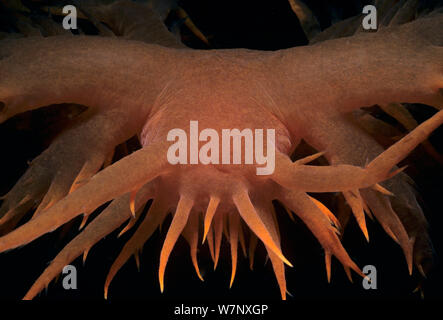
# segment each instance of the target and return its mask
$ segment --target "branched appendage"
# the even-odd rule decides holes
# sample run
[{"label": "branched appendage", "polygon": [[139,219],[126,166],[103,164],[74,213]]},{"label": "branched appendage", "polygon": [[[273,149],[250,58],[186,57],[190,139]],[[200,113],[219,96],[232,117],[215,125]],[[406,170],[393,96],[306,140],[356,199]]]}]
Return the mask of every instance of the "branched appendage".
[{"label": "branched appendage", "polygon": [[[116,229],[127,220],[130,219],[131,215],[128,204],[129,200],[128,194],[115,199],[99,216],[89,223],[85,229],[76,237],[55,257],[47,268],[35,282],[26,294],[23,299],[28,300],[32,299],[50,283],[62,270],[64,266],[70,263],[79,256],[83,254],[83,261],[85,261],[87,255],[91,248],[98,242]],[[148,199],[153,197],[155,190],[153,183],[147,183],[139,192],[136,202],[137,208],[143,207]]]},{"label": "branched appendage", "polygon": [[[55,229],[81,214],[88,215],[99,206],[104,203],[131,190],[138,190],[145,184],[151,181],[161,173],[162,169],[166,162],[166,159],[157,156],[157,152],[161,154],[166,154],[163,145],[154,145],[149,148],[142,149],[132,154],[101,171],[95,175],[86,183],[47,209],[30,221],[17,229],[0,238],[0,250],[5,251],[30,242],[44,234]],[[147,162],[151,165],[150,169],[145,167]],[[125,177],[125,181],[121,181],[121,177]],[[108,188],[102,188],[105,184]]]},{"label": "branched appendage", "polygon": [[[288,102],[281,105],[285,120],[292,119],[298,126],[294,131],[299,132],[308,143],[318,150],[325,150],[327,159],[332,166],[323,168],[308,166],[278,172],[275,181],[290,188],[323,192],[334,184],[348,184],[348,190],[336,190],[342,192],[365,237],[369,240],[365,220],[365,214],[373,214],[385,230],[403,249],[410,273],[414,263],[423,275],[426,271],[423,265],[432,257],[431,246],[427,233],[427,223],[422,211],[415,198],[415,192],[408,182],[409,178],[403,173],[390,178],[398,170],[395,166],[415,147],[418,140],[426,143],[423,137],[429,134],[442,123],[441,111],[427,122],[429,127],[416,130],[385,151],[371,138],[361,132],[356,126],[350,128],[350,120],[339,119],[345,113],[363,106],[380,105],[411,131],[414,127],[402,108],[393,109],[388,107],[402,102],[427,104],[438,109],[443,108],[443,35],[434,31],[443,29],[443,14],[436,12],[408,24],[412,17],[411,12],[415,10],[409,1],[404,7],[401,3],[389,14],[383,11],[383,27],[376,33],[358,32],[359,17],[352,18],[334,26],[314,39],[315,44],[306,48],[294,48],[281,55],[285,69],[282,73],[291,82],[299,83],[298,76],[302,73],[306,86],[304,91],[289,85]],[[368,130],[378,140],[389,146],[393,141],[386,141],[386,137],[395,135],[391,128],[378,123],[376,119],[359,117],[355,122]],[[306,65],[306,59],[301,66],[296,58],[305,49],[310,51],[312,59]],[[387,180],[381,185],[371,184],[371,176],[378,180]],[[322,91],[317,95],[312,92],[311,88],[318,88]],[[298,186],[294,179],[303,177],[303,182]],[[315,98],[310,100],[310,104],[303,104],[308,100],[305,94]],[[289,164],[289,159],[284,156],[280,160]],[[380,128],[388,133],[381,138]],[[327,80],[319,86],[317,79]],[[347,173],[346,180],[338,173]],[[339,37],[348,37],[329,41],[325,40]],[[294,74],[287,66],[294,66]],[[307,127],[299,129],[303,122]],[[289,175],[294,178],[283,181]],[[322,181],[318,177],[330,177]],[[432,154],[433,148],[426,147]],[[290,101],[298,101],[295,106]],[[311,84],[309,79],[316,79]],[[323,108],[325,113],[318,111]]]},{"label": "branched appendage", "polygon": [[[347,192],[343,194],[366,238],[369,239],[365,223],[365,213],[370,215],[371,210],[389,235],[402,246],[411,271],[413,262],[424,277],[433,259],[432,245],[427,232],[427,223],[422,211],[416,200],[416,193],[410,183],[410,179],[406,174],[402,173],[382,184],[395,195],[389,197],[368,189],[355,192]],[[402,35],[397,37],[411,48],[416,48],[416,53],[424,53],[423,61],[432,63],[427,67],[411,62],[418,74],[427,74],[429,82],[412,83],[411,93],[419,94],[409,101],[424,102],[439,109],[443,106],[442,85],[442,43],[441,33],[434,33],[441,28],[442,19],[441,10],[429,14],[432,9],[423,10],[417,1],[398,2],[392,1],[376,1],[379,26],[379,32],[383,35],[401,30]],[[315,124],[310,131],[312,145],[322,149],[328,148],[327,158],[333,164],[346,164],[363,165],[382,151],[380,147],[357,129],[353,130],[352,138],[346,137],[348,130],[335,121],[333,125],[328,127],[328,140],[338,142],[329,144],[315,132],[318,128]],[[373,118],[367,114],[360,114],[355,122],[385,147],[391,145],[394,137],[399,137],[403,134],[394,131],[385,123]],[[393,117],[410,132],[418,125],[401,102],[407,102],[409,98],[404,96],[399,99],[392,97],[391,103],[384,102],[378,95],[374,95],[381,109]],[[311,43],[316,43],[332,39],[351,36],[357,33],[364,33],[361,29],[361,16],[341,21],[318,35]],[[441,157],[426,139],[422,144],[429,155],[442,164]],[[404,79],[400,78],[392,89],[397,91],[401,86]],[[413,23],[406,24],[418,16],[424,17]],[[392,41],[391,47],[398,46],[398,42]],[[428,92],[422,85],[427,84]],[[391,27],[407,24],[401,27],[393,28]],[[407,59],[408,55],[404,54],[402,58]],[[376,82],[381,80],[378,76]],[[391,137],[390,141],[385,138]]]},{"label": "branched appendage", "polygon": [[376,33],[360,33],[351,37],[331,40],[304,47],[287,49],[275,53],[275,64],[280,66],[279,71],[274,74],[276,86],[283,81],[292,85],[274,89],[281,94],[283,103],[279,104],[285,121],[289,119],[294,123],[299,123],[299,116],[306,112],[322,109],[326,112],[348,112],[362,107],[397,102],[420,103],[432,106],[440,110],[443,106],[443,37],[434,31],[443,29],[443,14],[437,13],[409,23],[383,29]]},{"label": "branched appendage", "polygon": [[[153,103],[167,69],[162,67],[162,53],[158,58],[149,45],[132,42],[119,41],[115,39],[67,37],[33,38],[32,39],[4,40],[0,46],[0,123],[16,115],[25,111],[56,103],[72,102],[89,106],[89,111],[78,119],[76,124],[57,138],[48,149],[33,161],[29,169],[8,194],[4,196],[0,211],[1,233],[8,232],[33,206],[38,206],[35,215],[39,215],[43,209],[48,208],[86,181],[108,162],[115,146],[136,134]],[[144,82],[138,81],[140,74],[153,76]],[[127,49],[135,54],[122,61],[121,56],[127,56]],[[163,75],[158,75],[160,69]]]},{"label": "branched appendage", "polygon": [[[89,181],[44,210],[33,219],[6,235],[0,238],[0,251],[8,250],[25,244],[82,214],[87,215],[106,201],[116,199],[94,220],[59,254],[26,295],[24,299],[31,299],[53,279],[64,265],[90,249],[100,238],[116,229],[136,211],[140,210],[150,198],[154,199],[145,219],[125,246],[111,268],[105,284],[105,297],[107,297],[109,285],[119,269],[133,255],[137,257],[143,245],[165,218],[171,208],[176,208],[161,251],[158,276],[161,292],[164,288],[165,271],[171,253],[180,234],[189,241],[191,256],[197,275],[201,279],[197,258],[200,223],[214,257],[214,265],[217,264],[223,229],[231,247],[232,269],[230,281],[232,287],[236,272],[238,243],[243,244],[241,224],[245,223],[251,233],[263,242],[267,250],[279,285],[282,298],[286,298],[286,285],[284,265],[293,266],[281,252],[280,237],[271,200],[278,200],[299,216],[324,247],[327,279],[331,277],[331,255],[335,256],[342,263],[349,278],[351,269],[360,275],[364,275],[346,252],[338,237],[340,224],[333,214],[320,202],[308,196],[304,189],[311,190],[309,185],[312,181],[305,182],[316,167],[305,164],[324,154],[320,153],[294,163],[281,162],[281,155],[276,165],[283,168],[270,177],[282,186],[267,179],[257,186],[231,172],[224,172],[211,168],[179,168],[171,166],[162,155],[166,155],[167,143],[153,143],[107,167],[93,176]],[[343,191],[361,200],[358,190],[373,184],[373,190],[382,196],[390,192],[377,184],[386,177],[386,173],[443,121],[443,110],[434,117],[418,126],[414,131],[377,157],[365,168],[349,166],[328,166],[326,171],[318,171],[313,183],[319,187],[322,192]],[[379,215],[377,206],[379,202],[371,200],[366,188],[362,195],[376,217],[380,219],[387,232],[403,246],[401,224],[383,213]],[[362,173],[363,177],[349,178],[347,185],[336,177],[350,169]],[[256,241],[250,240],[250,255],[252,256]],[[298,170],[302,173],[293,180],[291,174]],[[413,259],[410,252],[408,263]],[[180,171],[178,184],[176,177]],[[365,208],[364,203],[360,203],[361,208]]]},{"label": "branched appendage", "polygon": [[[413,261],[419,270],[423,270],[423,266],[428,259],[432,259],[431,247],[427,233],[427,223],[422,211],[415,198],[415,192],[410,182],[410,178],[405,173],[401,173],[383,182],[379,185],[367,186],[363,189],[353,188],[343,193],[347,203],[351,208],[355,218],[366,238],[369,239],[365,222],[365,214],[373,214],[387,233],[400,245],[404,252],[408,265],[409,271],[412,272]],[[400,162],[416,145],[422,141],[443,122],[441,110],[427,121],[423,123],[409,134],[383,152],[383,148],[345,116],[327,117],[311,127],[310,133],[306,137],[307,141],[317,148],[328,150],[325,155],[332,165],[339,166],[344,163],[365,166],[369,170],[373,170],[377,167],[381,167],[388,163],[392,164]],[[323,134],[326,127],[328,133],[327,137]]]},{"label": "branched appendage", "polygon": [[0,220],[2,233],[9,231],[33,206],[38,206],[33,217],[38,216],[41,212],[47,209],[86,182],[101,168],[108,155],[112,153],[115,147],[129,138],[136,133],[137,123],[126,113],[116,110],[108,110],[107,112],[95,114],[87,111],[78,118],[72,127],[61,134],[42,154],[32,161],[29,168],[16,184],[3,198],[4,200],[0,208]]},{"label": "branched appendage", "polygon": [[[426,230],[426,221],[422,212],[416,201],[414,192],[408,181],[408,177],[402,173],[394,175],[400,171],[394,166],[401,161],[420,143],[426,140],[427,136],[443,123],[443,111],[440,111],[431,118],[420,125],[410,133],[381,153],[382,148],[371,138],[360,131],[343,117],[333,120],[329,119],[324,122],[317,119],[319,123],[311,127],[310,134],[304,137],[317,148],[327,149],[326,156],[333,166],[320,167],[304,165],[303,161],[292,162],[287,156],[280,154],[277,159],[281,163],[273,178],[276,182],[289,189],[316,192],[341,191],[352,210],[357,222],[366,238],[369,239],[365,221],[365,214],[373,214],[381,224],[385,231],[400,245],[404,252],[410,274],[414,263],[420,271],[424,274],[423,265],[426,259],[432,258],[429,241]],[[325,128],[330,128],[326,139],[323,133]],[[386,179],[384,187],[378,183]],[[369,159],[373,159],[368,165],[364,163]],[[360,168],[353,165],[361,165],[365,167]],[[364,152],[358,152],[363,148]],[[342,163],[348,163],[352,165],[346,165]]]}]

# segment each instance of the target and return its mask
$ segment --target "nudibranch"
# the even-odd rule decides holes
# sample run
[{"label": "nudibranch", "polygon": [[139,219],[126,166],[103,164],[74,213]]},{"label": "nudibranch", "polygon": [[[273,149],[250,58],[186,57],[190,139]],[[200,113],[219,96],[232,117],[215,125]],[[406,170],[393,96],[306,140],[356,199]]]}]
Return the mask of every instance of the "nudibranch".
[{"label": "nudibranch", "polygon": [[[192,50],[181,45],[158,20],[153,32],[142,33],[145,41],[139,41],[129,21],[129,39],[86,36],[61,36],[4,40],[0,41],[0,121],[3,122],[17,114],[52,104],[73,103],[89,107],[39,156],[33,160],[25,174],[3,198],[0,214],[3,235],[0,239],[0,252],[22,246],[83,214],[85,228],[55,258],[23,298],[32,299],[75,258],[88,252],[93,245],[128,221],[121,234],[133,227],[148,201],[153,200],[148,212],[113,264],[106,280],[105,297],[112,279],[125,262],[139,250],[170,213],[173,217],[165,238],[159,259],[158,279],[163,292],[165,271],[172,249],[181,234],[187,239],[196,273],[201,277],[197,261],[197,249],[203,242],[208,245],[215,265],[218,261],[223,233],[230,245],[232,262],[231,286],[236,273],[238,246],[245,244],[246,232],[250,233],[250,254],[260,240],[267,250],[280,290],[282,299],[286,299],[285,265],[292,266],[281,247],[279,229],[272,201],[276,200],[302,220],[324,248],[327,274],[330,279],[331,257],[336,256],[349,275],[351,269],[364,276],[342,245],[339,236],[340,224],[332,212],[308,193],[342,193],[364,235],[368,239],[364,215],[373,215],[385,230],[403,249],[410,273],[415,264],[420,271],[422,260],[430,255],[426,221],[408,177],[397,164],[443,123],[443,111],[438,112],[385,150],[367,131],[363,130],[353,112],[361,107],[405,102],[427,104],[439,110],[443,105],[443,27],[443,13],[435,13],[407,23],[398,23],[374,33],[360,32],[353,36],[320,42],[307,46],[269,52],[241,49],[219,50]],[[170,163],[167,156],[171,143],[167,134],[177,128],[189,134],[191,121],[197,121],[200,129],[210,128],[221,136],[224,129],[275,130],[275,143],[263,142],[269,152],[275,152],[275,167],[269,175],[256,175],[263,163]],[[136,135],[143,147],[111,164],[114,148]],[[319,152],[293,161],[291,157],[302,139]],[[89,223],[86,218],[96,209],[110,200],[109,205]],[[17,222],[38,203],[31,219],[19,227]],[[325,158],[329,165],[308,164],[319,157]],[[222,151],[220,142],[210,152]],[[206,143],[201,139],[197,142],[199,150]]]}]

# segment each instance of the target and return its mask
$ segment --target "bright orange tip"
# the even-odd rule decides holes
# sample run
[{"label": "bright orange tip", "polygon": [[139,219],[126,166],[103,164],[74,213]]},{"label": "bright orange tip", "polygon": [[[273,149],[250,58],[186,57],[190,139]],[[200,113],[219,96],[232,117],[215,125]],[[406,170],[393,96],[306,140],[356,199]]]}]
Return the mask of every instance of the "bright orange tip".
[{"label": "bright orange tip", "polygon": [[341,229],[341,226],[339,221],[335,216],[323,203],[316,199],[312,197],[308,196],[316,205],[321,211],[337,228]]},{"label": "bright orange tip", "polygon": [[213,196],[211,196],[207,210],[205,215],[204,224],[204,231],[202,243],[204,243],[206,239],[208,233],[214,216],[218,205],[220,201],[220,198]]},{"label": "bright orange tip", "polygon": [[160,290],[162,294],[164,290],[164,286],[163,277],[162,275],[159,280],[160,282],[159,281],[160,285]]},{"label": "bright orange tip", "polygon": [[84,265],[89,252],[89,249],[88,249],[84,251],[83,254],[83,265]]},{"label": "bright orange tip", "polygon": [[85,214],[84,215],[82,219],[82,221],[79,227],[79,230],[82,230],[86,224],[88,220],[89,215]]},{"label": "bright orange tip", "polygon": [[331,279],[331,254],[326,252],[325,253],[325,264],[326,268],[327,278],[328,283],[330,283]]},{"label": "bright orange tip", "polygon": [[376,184],[372,186],[372,189],[377,191],[385,195],[391,196],[395,196],[394,194],[379,184]]},{"label": "bright orange tip", "polygon": [[130,210],[133,217],[134,218],[136,217],[135,208],[135,200],[137,193],[138,190],[135,190],[131,192],[130,197]]}]

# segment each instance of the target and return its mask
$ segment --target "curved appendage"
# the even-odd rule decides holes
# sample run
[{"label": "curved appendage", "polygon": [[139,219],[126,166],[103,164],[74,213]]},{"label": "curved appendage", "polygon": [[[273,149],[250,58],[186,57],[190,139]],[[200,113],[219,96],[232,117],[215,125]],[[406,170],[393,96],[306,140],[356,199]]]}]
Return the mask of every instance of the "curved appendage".
[{"label": "curved appendage", "polygon": [[272,237],[268,228],[268,227],[260,216],[257,212],[249,197],[247,189],[240,187],[237,192],[233,196],[233,200],[236,207],[242,218],[248,226],[267,247],[271,250],[286,264],[292,267],[292,264],[285,258],[276,242]]},{"label": "curved appendage", "polygon": [[328,166],[320,166],[298,165],[292,162],[290,158],[282,153],[276,151],[276,168],[274,173],[271,177],[274,181],[289,189],[300,190],[307,192],[332,192],[354,190],[373,186],[380,182],[389,179],[401,170],[390,171],[402,160],[419,144],[423,141],[437,128],[443,123],[443,111],[440,111],[431,118],[421,124],[411,132],[379,155],[364,168],[351,165],[343,164]]},{"label": "curved appendage", "polygon": [[367,241],[369,241],[369,236],[368,231],[366,226],[365,211],[365,204],[358,189],[351,191],[344,191],[343,194],[347,204],[349,205],[358,225],[363,233]]},{"label": "curved appendage", "polygon": [[231,254],[231,275],[229,287],[231,288],[233,284],[235,277],[237,268],[238,248],[239,229],[241,226],[240,216],[236,212],[232,212],[228,217],[229,225],[229,239]]},{"label": "curved appendage", "polygon": [[330,166],[322,166],[300,165],[295,164],[288,156],[280,152],[276,152],[276,168],[274,173],[271,177],[274,181],[286,188],[296,190],[302,190],[308,192],[336,192],[367,187],[389,178],[398,173],[389,171],[393,166],[386,168],[381,168],[383,173],[371,171],[365,168],[345,164]]},{"label": "curved appendage", "polygon": [[[120,237],[127,232],[135,225],[142,214],[143,212],[143,210],[135,210],[135,205],[134,206],[131,201],[132,195],[132,193],[131,193],[129,201],[130,201],[130,209],[132,217],[126,225],[120,232],[117,237],[119,238]],[[135,215],[134,217],[133,211],[135,211]],[[134,200],[134,205],[135,203],[135,201]]]},{"label": "curved appendage", "polygon": [[391,236],[401,247],[405,255],[408,267],[409,273],[412,274],[413,260],[413,244],[410,240],[405,228],[394,210],[392,209],[390,201],[387,197],[377,193],[372,190],[362,190],[361,193],[363,198],[371,210],[373,214],[381,224],[387,234]]},{"label": "curved appendage", "polygon": [[[279,104],[282,120],[297,119],[305,113],[319,111],[330,114],[334,112],[345,113],[362,107],[396,102],[425,104],[439,109],[443,108],[443,40],[442,33],[436,30],[443,30],[443,14],[437,13],[399,26],[389,27],[375,33],[362,32],[350,37],[321,42],[314,45],[283,50],[275,53],[275,67],[270,73],[270,77],[274,77],[277,86],[272,89],[280,93],[280,98],[284,103]],[[292,131],[296,132],[300,123],[294,120]],[[279,86],[283,82],[289,83],[284,87]]]},{"label": "curved appendage", "polygon": [[202,281],[204,281],[199,268],[197,258],[197,250],[199,234],[199,214],[196,212],[191,212],[188,222],[183,232],[184,237],[187,241],[190,247],[190,254],[193,266],[199,279]]},{"label": "curved appendage", "polygon": [[404,132],[389,124],[385,122],[362,110],[354,111],[350,120],[361,128],[372,137],[381,145],[385,148],[389,147],[393,143],[398,140],[398,138],[403,136]]},{"label": "curved appendage", "polygon": [[194,204],[194,200],[182,195],[180,198],[175,214],[168,231],[162,248],[160,256],[159,273],[158,273],[161,292],[163,292],[164,288],[164,275],[166,266],[169,259],[169,256],[178,238],[183,231],[187,223],[189,215]]},{"label": "curved appendage", "polygon": [[141,250],[145,242],[149,239],[165,218],[168,212],[168,204],[161,197],[155,199],[151,205],[145,218],[132,236],[125,245],[111,267],[105,282],[104,293],[105,300],[108,296],[108,290],[111,283],[116,274],[132,255],[136,254],[140,250]]},{"label": "curved appendage", "polygon": [[220,198],[213,196],[210,199],[206,213],[204,217],[204,227],[203,242],[204,242],[208,233],[217,208],[220,201]]},{"label": "curved appendage", "polygon": [[240,221],[239,232],[239,241],[243,255],[245,258],[247,257],[246,244],[245,236],[243,226],[243,225]]},{"label": "curved appendage", "polygon": [[373,160],[367,167],[368,170],[376,169],[378,167],[389,167],[391,168],[397,164],[405,158],[417,145],[426,140],[429,135],[443,123],[443,110],[437,113],[429,119],[418,126],[412,131],[396,143],[394,144]]},{"label": "curved appendage", "polygon": [[[51,282],[63,269],[67,265],[83,253],[87,253],[96,243],[119,227],[123,222],[131,217],[128,205],[129,195],[125,195],[116,199],[101,213],[78,235],[70,242],[63,249],[54,259],[24,296],[23,300],[31,300]],[[153,195],[152,185],[148,184],[140,190],[137,201],[137,207],[141,207],[145,205],[146,201]]]},{"label": "curved appendage", "polygon": [[266,246],[267,253],[271,262],[276,279],[280,289],[280,292],[282,300],[286,300],[287,289],[285,272],[285,268],[284,264],[278,256],[268,248]]},{"label": "curved appendage", "polygon": [[[389,115],[397,120],[403,127],[409,131],[411,131],[418,126],[418,122],[414,118],[407,108],[403,104],[397,103],[393,103],[385,105],[380,105],[380,108]],[[422,145],[428,154],[436,160],[439,164],[443,165],[443,156],[438,153],[438,152],[432,145],[428,140],[422,141]]]},{"label": "curved appendage", "polygon": [[249,265],[250,269],[253,270],[254,261],[255,253],[258,242],[258,237],[252,232],[250,232],[249,246],[248,247]]},{"label": "curved appendage", "polygon": [[215,259],[214,238],[214,227],[211,227],[209,230],[208,234],[207,232],[207,242],[210,253],[211,258],[213,262],[214,263],[215,263]]},{"label": "curved appendage", "polygon": [[[403,172],[378,185],[351,188],[343,190],[343,194],[367,240],[369,239],[365,221],[365,214],[369,215],[371,210],[386,232],[401,246],[406,258],[409,270],[411,273],[413,260],[419,269],[424,260],[432,257],[430,242],[427,233],[427,223],[422,211],[416,200],[416,194],[410,183],[410,178]],[[443,121],[443,112],[440,111],[428,120],[416,127],[413,131],[384,151],[382,147],[370,136],[364,132],[348,117],[341,116],[325,118],[311,126],[309,133],[305,137],[306,141],[316,149],[327,150],[325,156],[332,165],[349,164],[363,166],[369,162],[365,169],[385,166],[398,163],[419,143],[425,140],[428,135]],[[327,138],[324,134],[324,127],[328,128]]]},{"label": "curved appendage", "polygon": [[[354,262],[352,261],[342,245],[337,235],[336,229],[331,225],[330,221],[317,205],[311,200],[305,192],[285,190],[283,188],[279,196],[278,200],[285,204],[291,210],[303,221],[319,241],[323,247],[327,256],[333,254],[342,263],[349,277],[349,269],[353,270],[364,277],[364,275]],[[326,269],[330,270],[328,264]]]},{"label": "curved appendage", "polygon": [[308,196],[320,210],[328,219],[333,226],[336,227],[338,233],[340,233],[341,227],[339,220],[336,217],[323,203],[316,199],[312,197]]},{"label": "curved appendage", "polygon": [[224,214],[220,213],[215,215],[214,222],[214,228],[213,226],[214,233],[214,270],[215,270],[218,264],[222,239],[223,227],[223,215]]},{"label": "curved appendage", "polygon": [[4,232],[10,230],[27,212],[30,208],[30,204],[38,206],[34,216],[38,215],[91,178],[102,166],[108,154],[119,144],[134,135],[136,127],[132,118],[127,114],[114,109],[103,113],[92,114],[88,111],[79,116],[74,125],[65,131],[39,156],[32,161],[29,168],[10,191],[3,197],[4,201],[0,208],[0,224]]},{"label": "curved appendage", "polygon": [[[274,217],[274,210],[273,205],[271,201],[266,201],[265,197],[261,197],[253,200],[257,213],[261,219],[267,227],[269,231],[272,238],[276,244],[281,251],[280,240],[280,236],[277,222]],[[285,273],[285,269],[284,262],[267,246],[265,246],[270,260],[279,286],[282,299],[286,300],[287,289]],[[249,256],[250,254],[250,266],[252,269],[252,263],[253,263],[255,247],[257,242],[251,234]]]},{"label": "curved appendage", "polygon": [[[405,135],[405,132],[396,127],[381,120],[362,110],[356,110],[353,114],[353,119],[351,120],[368,133],[381,145],[386,148],[390,146],[394,142],[398,140]],[[395,103],[379,106],[383,111],[395,119],[403,127],[409,132],[413,130],[418,124],[409,111],[403,104]],[[428,140],[424,140],[421,145],[426,153],[440,164],[443,165],[443,157]]]},{"label": "curved appendage", "polygon": [[[157,155],[166,153],[165,145],[161,144],[154,144],[146,147],[130,155],[108,167],[91,178],[89,182],[82,186],[49,208],[40,215],[33,219],[6,235],[0,238],[0,251],[5,251],[26,244],[44,234],[53,230],[74,218],[83,213],[88,215],[100,205],[121,195],[127,193],[128,190],[138,189],[158,176],[162,171],[167,163],[166,159]],[[106,188],[102,188],[105,184]]]}]

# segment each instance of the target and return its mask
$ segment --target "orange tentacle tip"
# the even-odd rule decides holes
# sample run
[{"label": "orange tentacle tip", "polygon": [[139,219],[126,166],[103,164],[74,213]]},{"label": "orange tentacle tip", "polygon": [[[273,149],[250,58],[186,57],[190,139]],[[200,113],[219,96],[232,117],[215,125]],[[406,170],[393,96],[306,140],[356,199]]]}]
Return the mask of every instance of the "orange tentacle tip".
[{"label": "orange tentacle tip", "polygon": [[133,190],[130,195],[130,205],[129,203],[131,213],[133,218],[137,217],[136,216],[135,206],[135,202],[138,190],[137,188],[137,190]]}]

